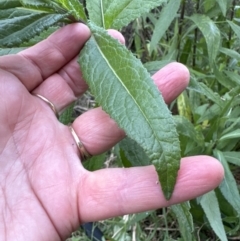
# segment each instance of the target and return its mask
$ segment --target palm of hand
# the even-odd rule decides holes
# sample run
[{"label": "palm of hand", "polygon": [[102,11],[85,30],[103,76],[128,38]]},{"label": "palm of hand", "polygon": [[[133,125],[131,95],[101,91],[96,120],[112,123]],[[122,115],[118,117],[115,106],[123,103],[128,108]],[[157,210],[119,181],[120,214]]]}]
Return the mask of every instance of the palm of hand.
[{"label": "palm of hand", "polygon": [[[218,185],[223,176],[223,169],[215,159],[202,156],[186,158],[182,160],[176,187],[171,200],[166,201],[159,185],[156,185],[157,175],[153,166],[124,169],[109,169],[101,170],[91,173],[85,170],[80,162],[76,145],[67,127],[58,122],[53,112],[47,104],[31,93],[41,94],[54,103],[59,111],[74,100],[88,88],[81,78],[81,74],[75,57],[78,53],[90,34],[88,29],[81,24],[73,24],[62,29],[45,41],[17,55],[0,58],[0,152],[0,240],[37,240],[64,240],[82,222],[94,221],[120,215],[154,209],[191,199],[212,189]],[[99,107],[79,117],[73,124],[74,129],[87,150],[93,155],[98,154],[107,150],[124,137],[124,133],[117,126]],[[170,102],[180,94],[187,84],[189,75],[185,67],[173,63],[157,73],[153,78],[157,86],[161,90],[166,102]]]},{"label": "palm of hand", "polygon": [[[29,94],[18,79],[9,74],[4,81],[1,93],[2,99],[7,101],[3,101],[0,110],[2,117],[0,121],[1,131],[1,141],[0,150],[1,156],[0,169],[1,167],[0,180],[1,185],[0,192],[0,203],[3,209],[1,226],[4,222],[6,226],[2,228],[8,236],[8,240],[13,239],[17,234],[24,233],[29,234],[29,227],[34,235],[31,240],[37,240],[38,235],[43,238],[46,233],[52,237],[58,237],[70,232],[79,222],[77,202],[77,188],[79,184],[79,176],[84,176],[86,172],[79,163],[79,159],[71,145],[72,141],[68,128],[59,123],[51,110],[35,97]],[[67,215],[70,217],[67,223],[63,221]]]}]

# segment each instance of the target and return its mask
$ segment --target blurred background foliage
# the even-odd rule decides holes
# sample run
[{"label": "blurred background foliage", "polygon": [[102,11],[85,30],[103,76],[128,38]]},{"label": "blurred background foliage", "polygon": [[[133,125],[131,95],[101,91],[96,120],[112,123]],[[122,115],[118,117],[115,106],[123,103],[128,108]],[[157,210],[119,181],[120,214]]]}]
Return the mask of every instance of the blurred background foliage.
[{"label": "blurred background foliage", "polygon": [[[239,192],[240,172],[240,19],[240,0],[166,0],[164,4],[148,13],[141,16],[121,30],[126,39],[126,46],[141,60],[151,75],[170,62],[177,61],[187,66],[192,76],[188,87],[169,107],[174,115],[181,143],[182,156],[199,155],[210,155],[218,159],[225,168],[225,178],[217,189],[194,200],[164,209],[120,217],[103,221],[92,225],[101,229],[104,234],[103,240],[122,241],[135,240],[139,241],[176,240],[180,241],[221,240],[240,240],[240,197]],[[91,171],[111,166],[132,167],[130,166],[148,165],[148,159],[142,150],[131,140],[125,139],[107,153],[94,157],[83,164]],[[60,121],[67,124],[79,115],[90,108],[95,108],[97,104],[90,93],[86,94],[60,116]],[[41,34],[28,41],[22,41],[20,45],[8,47],[1,45],[1,33],[0,37],[0,55],[15,53],[40,41],[48,36],[63,24],[58,24],[45,30],[41,28]],[[72,241],[89,240],[97,241],[97,239],[87,237],[81,228],[68,239]],[[15,7],[19,6],[19,1],[1,1],[0,6],[6,6],[11,4]],[[64,13],[56,16],[60,19],[65,17]],[[52,12],[56,8],[53,1]],[[2,10],[0,17],[5,18]],[[85,0],[80,1],[85,7]],[[25,1],[31,5],[31,1]]]},{"label": "blurred background foliage", "polygon": [[[141,59],[148,71],[153,74],[168,63],[176,61],[180,62],[187,66],[191,74],[191,80],[188,88],[169,107],[174,114],[181,143],[182,156],[199,155],[211,155],[218,159],[225,168],[225,178],[219,188],[197,199],[165,209],[132,215],[127,215],[123,217],[106,221],[100,224],[107,235],[113,240],[182,240],[186,241],[195,240],[240,240],[240,198],[239,194],[240,172],[240,90],[240,0],[169,0],[166,4],[137,19],[121,30],[126,39],[126,45],[137,57]],[[128,152],[123,146],[136,145],[128,140],[123,140],[114,149],[115,156],[111,156],[111,165],[118,164],[126,167],[147,164],[146,158],[140,159],[138,154],[141,150],[134,148]]]}]

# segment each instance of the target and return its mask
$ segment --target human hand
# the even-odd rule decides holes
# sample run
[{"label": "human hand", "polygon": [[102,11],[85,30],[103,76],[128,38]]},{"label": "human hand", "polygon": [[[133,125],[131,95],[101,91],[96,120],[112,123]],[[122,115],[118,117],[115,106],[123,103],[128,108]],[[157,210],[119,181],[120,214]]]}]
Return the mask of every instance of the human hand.
[{"label": "human hand", "polygon": [[[58,240],[63,240],[82,223],[99,220],[121,215],[149,210],[167,206],[194,198],[218,186],[223,177],[223,170],[218,161],[211,157],[203,156],[195,156],[182,159],[176,186],[170,201],[166,201],[160,187],[156,183],[158,176],[153,166],[131,168],[125,169],[121,168],[107,169],[91,172],[84,169],[79,159],[79,152],[68,127],[60,123],[49,106],[39,98],[31,94],[39,94],[51,101],[59,112],[87,90],[87,86],[82,77],[77,61],[77,55],[90,35],[89,29],[85,25],[77,23],[65,27],[58,31],[46,40],[16,55],[6,56],[0,58],[0,153],[0,240],[33,240],[37,241]],[[98,107],[85,113],[76,119],[72,125],[87,151],[93,155],[99,154],[107,150],[123,138],[125,134],[110,117]],[[170,103],[186,88],[189,78],[189,73],[182,64],[172,63],[155,74],[153,80],[161,91],[166,102]],[[113,36],[123,40],[119,33],[110,31]]]}]

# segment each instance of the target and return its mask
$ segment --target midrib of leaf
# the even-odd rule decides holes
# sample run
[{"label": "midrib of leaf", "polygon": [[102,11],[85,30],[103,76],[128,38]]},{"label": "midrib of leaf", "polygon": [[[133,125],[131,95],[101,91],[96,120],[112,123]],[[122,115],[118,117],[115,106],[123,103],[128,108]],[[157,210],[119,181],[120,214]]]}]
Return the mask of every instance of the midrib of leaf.
[{"label": "midrib of leaf", "polygon": [[[150,127],[151,127],[151,124],[145,113],[136,101],[131,93],[126,86],[122,81],[121,79],[113,68],[110,63],[107,59],[99,46],[98,42],[96,40],[93,34],[92,38],[95,40],[97,48],[102,56],[106,63],[117,78],[126,91],[134,102],[138,108],[141,112],[147,122]],[[159,140],[158,136],[157,136],[155,130],[154,132],[154,128],[151,128],[155,137],[157,138],[154,139],[158,140],[158,142],[162,149],[164,152],[164,150],[161,145],[161,140]],[[161,156],[164,154],[162,153],[159,159],[161,159]]]},{"label": "midrib of leaf", "polygon": [[100,0],[101,13],[102,17],[101,16],[102,20],[102,25],[105,30],[105,24],[104,13],[103,4],[103,0]]}]

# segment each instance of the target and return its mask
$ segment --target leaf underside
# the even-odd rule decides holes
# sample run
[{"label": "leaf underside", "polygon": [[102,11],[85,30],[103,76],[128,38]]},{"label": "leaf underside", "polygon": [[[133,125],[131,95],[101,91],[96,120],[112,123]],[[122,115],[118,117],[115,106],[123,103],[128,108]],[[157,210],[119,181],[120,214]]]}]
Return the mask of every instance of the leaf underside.
[{"label": "leaf underside", "polygon": [[80,55],[79,61],[83,75],[96,99],[96,100],[108,114],[112,117],[131,139],[135,140],[144,150],[156,168],[163,191],[168,200],[171,196],[176,180],[180,159],[180,150],[178,136],[176,130],[174,121],[163,99],[146,70],[138,60],[122,45],[116,40],[111,37],[102,29],[91,23],[88,24],[92,32],[92,36],[86,44]]}]

